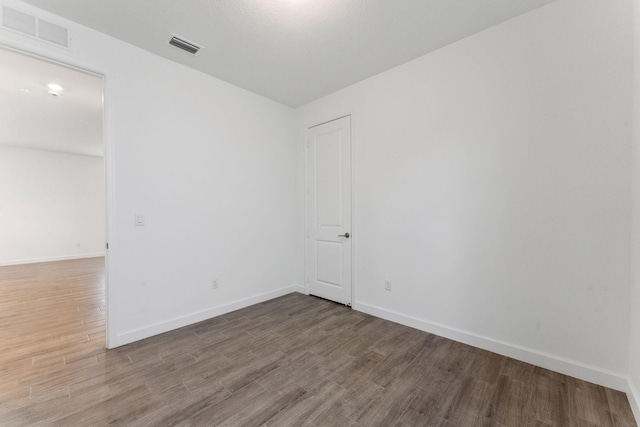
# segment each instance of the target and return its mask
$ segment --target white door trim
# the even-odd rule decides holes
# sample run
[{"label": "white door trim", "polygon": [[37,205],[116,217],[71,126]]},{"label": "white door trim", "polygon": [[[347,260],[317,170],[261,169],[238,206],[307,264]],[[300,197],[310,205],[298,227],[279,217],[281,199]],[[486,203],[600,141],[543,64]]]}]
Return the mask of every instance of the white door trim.
[{"label": "white door trim", "polygon": [[113,249],[114,244],[113,227],[115,192],[115,179],[114,142],[110,136],[114,134],[109,113],[110,109],[110,72],[92,65],[78,61],[70,57],[68,51],[59,51],[55,49],[48,49],[35,42],[13,42],[0,37],[0,47],[64,66],[73,68],[102,77],[103,81],[103,132],[105,180],[105,202],[106,212],[105,231],[106,243],[109,243],[109,249],[105,249],[105,308],[106,348],[112,348],[117,346],[117,337],[115,327],[115,289],[110,284],[110,278],[113,267],[113,258],[108,255]]}]

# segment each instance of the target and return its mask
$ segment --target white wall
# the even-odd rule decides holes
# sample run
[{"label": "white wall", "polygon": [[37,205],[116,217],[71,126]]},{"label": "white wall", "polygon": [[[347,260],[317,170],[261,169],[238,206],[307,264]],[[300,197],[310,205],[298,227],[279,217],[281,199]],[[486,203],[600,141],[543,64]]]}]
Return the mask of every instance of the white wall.
[{"label": "white wall", "polygon": [[[630,0],[560,0],[300,108],[298,112],[298,130],[350,111],[353,115],[354,260],[355,308],[363,310],[619,389],[625,389],[628,363],[630,260],[630,95],[631,49]],[[384,291],[384,279],[393,280],[393,292]]]},{"label": "white wall", "polygon": [[[104,35],[13,0],[0,0],[5,4],[70,28],[73,39],[72,52],[32,42],[7,32],[0,31],[0,43],[11,45],[105,74],[106,150],[109,208],[108,219],[108,337],[110,346],[115,346],[206,318],[243,305],[292,291],[295,278],[295,234],[291,229],[295,208],[294,110]],[[146,214],[146,227],[134,227],[135,213]],[[212,278],[219,278],[219,290],[211,290]]]},{"label": "white wall", "polygon": [[634,61],[633,68],[633,118],[632,122],[633,132],[633,237],[632,265],[633,279],[631,290],[631,300],[629,368],[629,373],[632,392],[629,397],[637,419],[640,420],[640,4],[639,0],[633,0],[633,57]]},{"label": "white wall", "polygon": [[103,158],[79,155],[0,146],[0,245],[0,265],[5,265],[99,256],[105,253],[105,195]]}]

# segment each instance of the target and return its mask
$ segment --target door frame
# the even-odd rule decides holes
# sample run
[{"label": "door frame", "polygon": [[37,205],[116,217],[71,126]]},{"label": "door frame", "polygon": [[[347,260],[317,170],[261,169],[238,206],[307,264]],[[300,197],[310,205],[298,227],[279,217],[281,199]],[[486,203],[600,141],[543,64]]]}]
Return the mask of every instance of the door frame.
[{"label": "door frame", "polygon": [[14,41],[7,37],[0,37],[0,48],[5,49],[63,66],[77,69],[80,71],[96,75],[103,79],[103,99],[102,112],[103,118],[104,174],[105,196],[105,309],[105,328],[106,332],[105,347],[109,349],[117,346],[117,339],[115,327],[115,290],[110,284],[110,278],[113,267],[113,260],[109,254],[113,249],[114,238],[112,230],[114,230],[113,221],[114,215],[115,185],[114,142],[110,135],[114,134],[110,114],[110,73],[104,69],[78,60],[70,55],[68,50],[61,48],[50,49],[52,48],[32,41]]},{"label": "door frame", "polygon": [[303,235],[304,253],[304,293],[309,295],[310,293],[308,277],[310,264],[308,246],[309,218],[309,192],[307,191],[310,181],[307,160],[309,155],[308,150],[307,141],[309,129],[346,117],[350,117],[350,126],[351,140],[350,149],[351,153],[350,164],[351,183],[350,184],[351,196],[350,200],[351,214],[351,238],[350,236],[351,244],[351,302],[350,307],[354,308],[355,304],[356,292],[355,257],[357,241],[357,228],[354,220],[355,214],[354,171],[354,144],[355,138],[354,125],[355,117],[354,110],[348,110],[340,113],[324,115],[318,118],[305,121],[303,132],[303,138],[302,143],[303,149],[302,156],[304,175],[304,183],[303,187],[304,199],[304,231]]}]

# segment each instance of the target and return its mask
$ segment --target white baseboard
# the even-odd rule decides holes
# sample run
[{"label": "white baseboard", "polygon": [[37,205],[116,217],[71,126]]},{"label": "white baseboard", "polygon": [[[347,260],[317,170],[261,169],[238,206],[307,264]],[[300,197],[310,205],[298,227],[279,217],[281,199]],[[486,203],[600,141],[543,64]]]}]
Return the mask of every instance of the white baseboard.
[{"label": "white baseboard", "polygon": [[305,286],[301,285],[294,285],[294,291],[298,293],[305,294],[303,295],[308,295],[308,291],[307,291]]},{"label": "white baseboard", "polygon": [[628,392],[630,385],[628,378],[620,374],[576,361],[483,336],[443,325],[364,303],[355,303],[353,309],[378,317],[421,330],[515,359],[547,369],[583,380],[624,392]]},{"label": "white baseboard", "polygon": [[106,256],[104,252],[98,252],[96,253],[91,253],[71,255],[67,255],[48,257],[35,258],[14,260],[0,261],[0,266],[20,265],[25,264],[39,263],[48,262],[69,260],[89,258],[100,257]]},{"label": "white baseboard", "polygon": [[109,342],[109,348],[114,348],[166,332],[193,324],[243,308],[289,294],[297,290],[297,286],[293,285],[272,291],[227,303],[205,310],[174,318],[169,320],[126,332],[116,335],[115,342]]},{"label": "white baseboard", "polygon": [[629,402],[637,423],[640,425],[640,395],[638,391],[633,382],[629,379],[628,384],[628,388],[626,391]]}]

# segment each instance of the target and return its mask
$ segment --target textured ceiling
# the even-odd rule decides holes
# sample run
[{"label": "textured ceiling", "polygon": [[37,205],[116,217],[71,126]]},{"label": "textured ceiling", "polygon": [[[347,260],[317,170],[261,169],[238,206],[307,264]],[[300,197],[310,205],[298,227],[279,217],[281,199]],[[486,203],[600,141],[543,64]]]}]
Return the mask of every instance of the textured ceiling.
[{"label": "textured ceiling", "polygon": [[[103,156],[102,94],[103,86],[103,78],[6,49],[0,48],[0,115],[3,123],[0,127],[0,145],[97,156]],[[59,92],[61,96],[55,97],[49,94],[48,83],[56,83],[65,88]]]},{"label": "textured ceiling", "polygon": [[[548,3],[554,0],[187,0],[26,0],[25,2],[67,18],[264,96],[293,107],[299,106],[415,58],[513,17]],[[171,32],[205,47],[198,56],[192,56],[168,45]]]}]

